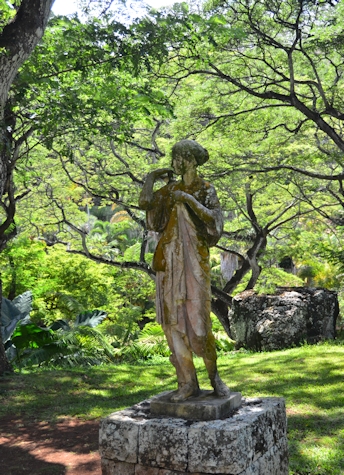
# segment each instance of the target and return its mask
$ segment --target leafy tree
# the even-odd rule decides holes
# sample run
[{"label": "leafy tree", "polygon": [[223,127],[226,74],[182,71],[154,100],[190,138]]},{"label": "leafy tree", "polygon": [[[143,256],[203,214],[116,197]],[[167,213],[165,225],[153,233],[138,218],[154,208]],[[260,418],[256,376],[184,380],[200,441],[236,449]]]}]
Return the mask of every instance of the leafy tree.
[{"label": "leafy tree", "polygon": [[[215,78],[214,84],[225,98],[228,110],[209,118],[210,122],[227,121],[240,115],[259,112],[263,109],[285,110],[284,121],[279,123],[281,116],[276,116],[276,123],[265,131],[281,128],[292,134],[301,133],[306,127],[316,132],[315,140],[321,141],[325,137],[330,138],[329,152],[334,144],[342,151],[344,147],[340,129],[342,102],[340,92],[342,60],[341,43],[343,6],[340,2],[336,3],[289,0],[285,2],[236,0],[232,2],[214,2],[202,16],[189,12],[185,5],[164,15],[158,14],[137,25],[137,32],[150,28],[165,41],[161,51],[166,54],[168,45],[171,51],[171,60],[176,66],[172,78],[176,81],[195,75],[201,75],[205,78]],[[172,29],[169,39],[165,33],[168,28]],[[287,114],[291,107],[298,113]]]},{"label": "leafy tree", "polygon": [[[0,202],[6,214],[5,220],[0,221],[0,252],[3,248],[11,235],[13,235],[14,229],[15,200],[14,195],[13,172],[16,163],[12,161],[11,149],[19,146],[15,142],[12,134],[13,128],[13,115],[9,114],[10,102],[9,92],[18,70],[23,63],[29,56],[43,35],[49,16],[53,0],[13,0],[0,3],[3,14],[0,23]],[[3,344],[0,336],[0,375],[10,368],[5,356]],[[0,286],[0,302],[2,296]]]},{"label": "leafy tree", "polygon": [[[0,250],[3,249],[13,230],[15,203],[13,187],[13,171],[16,163],[12,159],[12,153],[18,151],[20,145],[13,136],[13,130],[15,126],[15,118],[11,112],[11,95],[9,96],[11,86],[20,67],[29,56],[42,37],[47,24],[53,0],[15,0],[8,2],[3,2],[2,7],[4,11],[0,33],[0,109],[0,116],[1,132],[0,141],[1,145],[0,152],[0,199],[6,214],[6,218],[0,225]],[[3,195],[7,196],[7,200],[3,201]]]},{"label": "leafy tree", "polygon": [[[304,54],[317,54],[314,47],[299,51],[310,39],[306,37],[293,48],[289,44],[297,24],[307,33],[310,23],[304,9],[298,21],[291,8],[280,7],[281,13],[271,14],[268,2],[239,2],[217,6],[201,15],[189,12],[185,5],[177,6],[171,11],[156,13],[131,27],[94,20],[84,25],[75,20],[53,21],[49,41],[43,43],[19,76],[17,94],[18,113],[24,124],[25,114],[35,115],[35,129],[31,137],[45,145],[30,152],[29,161],[22,161],[18,173],[18,181],[22,186],[22,207],[25,219],[36,227],[37,234],[49,244],[64,243],[69,251],[112,266],[140,270],[153,275],[146,252],[154,238],[147,233],[143,213],[137,208],[137,197],[145,175],[152,167],[169,165],[168,151],[172,140],[183,138],[189,133],[207,146],[216,162],[204,168],[204,174],[216,184],[227,219],[225,235],[219,247],[237,255],[243,264],[234,277],[221,288],[214,284],[214,309],[220,317],[226,315],[231,293],[249,271],[251,276],[246,285],[249,289],[257,282],[267,245],[282,227],[296,223],[299,217],[315,208],[326,216],[337,207],[338,199],[330,193],[324,204],[319,180],[327,179],[326,169],[335,169],[339,165],[318,148],[319,140],[313,138],[314,121],[309,118],[303,122],[302,111],[279,97],[262,96],[266,91],[290,97],[284,54],[289,47],[295,71],[301,75],[305,62],[307,74],[315,74]],[[98,206],[110,207],[119,206],[127,223],[137,233],[127,250],[114,251],[109,237],[95,231],[101,226],[111,228],[110,224],[95,224],[91,212],[86,216],[83,211]],[[310,98],[311,82],[297,77],[294,94],[310,108],[318,111],[319,101],[313,106]],[[313,181],[295,175],[294,171],[301,170],[304,162],[317,171],[306,171]],[[29,183],[35,183],[38,202],[24,194]],[[334,10],[327,6],[317,18],[321,21]],[[284,49],[266,41],[268,31]],[[253,25],[260,26],[266,33],[262,36],[256,32]],[[87,44],[84,54],[80,54],[80,44]],[[176,116],[171,118],[171,102]],[[321,138],[324,131],[319,128],[317,135]],[[46,171],[42,172],[42,164],[48,164]],[[139,73],[134,77],[130,68]],[[42,206],[46,211],[42,221]],[[280,15],[285,24],[279,24]]]},{"label": "leafy tree", "polygon": [[[187,129],[190,136],[216,140],[218,164],[212,174],[215,179],[236,173],[244,173],[248,176],[270,173],[272,177],[265,182],[275,181],[295,200],[294,205],[302,202],[318,212],[328,223],[341,224],[338,208],[343,206],[342,167],[343,138],[342,134],[343,106],[341,98],[343,64],[341,50],[343,3],[336,2],[289,1],[285,2],[255,1],[246,2],[238,0],[233,2],[211,2],[202,13],[191,11],[185,4],[163,12],[153,13],[133,26],[139,38],[138,45],[158,77],[167,79],[172,86],[180,110],[184,110],[184,121],[176,121],[175,130],[184,137]],[[257,227],[252,210],[245,213]],[[188,92],[189,96],[181,93],[181,88]],[[242,137],[249,133],[249,140]]]},{"label": "leafy tree", "polygon": [[[23,147],[28,151],[33,145],[32,141],[28,146],[28,140],[37,128],[34,112],[32,115],[31,101],[35,97],[34,82],[32,76],[23,74],[17,75],[18,70],[28,58],[42,37],[47,24],[53,0],[11,0],[1,2],[0,39],[0,164],[0,201],[3,212],[0,224],[0,252],[6,244],[16,233],[16,227],[14,219],[17,203],[23,195],[16,190],[13,179],[13,173],[23,155]],[[94,61],[99,60],[99,56],[95,58],[93,50],[88,58],[84,58],[88,53],[84,53],[81,63],[74,62],[73,67],[76,71],[84,68],[85,62],[89,64]],[[0,373],[9,368],[6,363],[2,345],[0,340]],[[27,106],[25,111],[18,109],[18,93],[21,98],[25,97]],[[103,2],[99,0],[96,5],[104,5],[100,13],[104,15],[113,2]],[[49,68],[47,68],[45,78],[48,88],[53,85],[49,75]],[[51,112],[56,114],[54,124],[58,123],[58,111],[63,109],[54,107]],[[19,92],[12,87],[14,81],[22,85]],[[73,98],[77,93],[70,87],[69,99]],[[85,117],[90,117],[89,110],[93,105],[89,102]],[[87,11],[91,1],[83,2]],[[93,103],[99,103],[99,99],[95,95]],[[29,188],[25,186],[24,196],[29,192]],[[47,61],[48,65],[54,67],[54,62]],[[80,37],[87,43],[87,35]],[[70,81],[65,90],[73,85]],[[47,134],[46,140],[50,139],[51,144],[51,136]],[[83,50],[78,47],[78,54]],[[68,57],[68,50],[63,51]],[[50,93],[55,90],[50,87]],[[86,44],[84,52],[88,49]],[[103,48],[98,47],[98,52]],[[60,46],[67,44],[62,42]]]},{"label": "leafy tree", "polygon": [[[162,117],[151,119],[151,112],[160,113],[169,111],[162,110],[158,100],[163,99],[165,95],[156,87],[150,87],[151,96],[138,94],[138,111],[127,120],[129,131],[122,144],[116,130],[112,131],[106,127],[112,114],[105,115],[104,128],[97,129],[92,126],[83,128],[81,140],[75,141],[74,122],[62,118],[54,127],[60,127],[63,120],[65,124],[71,123],[71,130],[63,126],[64,134],[61,143],[58,132],[54,132],[57,145],[52,149],[57,169],[61,166],[72,185],[65,182],[65,187],[61,188],[62,179],[56,182],[55,173],[51,173],[52,165],[49,166],[48,175],[39,183],[38,192],[40,193],[39,210],[44,206],[49,212],[50,216],[46,213],[46,222],[39,234],[51,244],[59,242],[68,244],[70,252],[81,254],[96,261],[120,267],[139,269],[153,275],[150,265],[145,256],[148,242],[148,236],[145,226],[143,213],[138,210],[137,199],[145,172],[158,161],[168,164],[168,159],[160,143],[165,145],[164,134],[169,130]],[[140,226],[143,239],[141,245],[136,245],[124,252],[123,257],[103,246],[101,241],[97,241],[94,223],[85,223],[85,217],[76,210],[81,205],[91,207],[92,201],[106,205],[119,205],[127,217],[127,222]],[[262,227],[254,214],[252,203],[255,192],[247,189],[245,200],[247,209],[246,216],[256,235],[256,239],[240,271],[224,292],[214,287],[214,294],[226,305],[231,301],[226,292],[233,290],[245,274],[254,268],[256,272],[249,284],[251,288],[259,276],[260,270],[257,259],[266,246],[266,237],[272,225],[277,226],[278,219],[290,208],[277,211],[273,220]],[[83,96],[79,95],[80,111],[89,103],[90,89],[81,84],[77,87],[83,91]],[[104,84],[103,76],[109,72],[101,66],[93,75],[97,83]],[[30,200],[30,220],[40,228],[34,215],[31,199]],[[57,96],[64,95],[64,85],[55,87]],[[72,112],[74,105],[67,100],[64,106],[66,111]],[[34,68],[44,63],[45,53],[43,48],[40,61],[36,61]],[[127,87],[139,84],[136,78],[132,83],[129,76],[121,75],[129,80]],[[71,73],[71,78],[65,73],[68,88],[75,73],[74,68]],[[149,82],[143,73],[140,78],[140,84]],[[112,133],[110,142],[104,138],[104,134]],[[214,309],[220,317],[224,314],[214,305]],[[81,238],[81,245],[74,240],[79,234]],[[78,30],[79,23],[68,25]],[[40,168],[45,158],[40,156]],[[296,214],[290,213],[288,219],[292,219]],[[46,98],[46,94],[43,87],[42,97]],[[84,121],[84,114],[80,114],[80,120]],[[151,110],[150,114],[146,113],[148,105]],[[99,88],[99,93],[101,98],[103,89]],[[224,315],[222,323],[226,323]],[[60,32],[56,29],[55,36]]]},{"label": "leafy tree", "polygon": [[135,337],[144,324],[154,319],[154,282],[144,273],[132,272],[114,268],[110,266],[96,263],[82,256],[67,254],[64,250],[57,247],[47,247],[43,241],[28,240],[19,237],[14,239],[0,256],[0,264],[3,270],[4,295],[13,287],[13,273],[16,277],[16,288],[18,292],[33,289],[33,307],[30,317],[33,323],[40,326],[47,327],[62,319],[73,323],[76,314],[95,308],[100,308],[108,313],[106,321],[99,326],[99,330],[105,333],[120,345]]},{"label": "leafy tree", "polygon": [[[3,212],[0,230],[0,250],[17,232],[14,217],[17,202],[29,194],[31,190],[42,179],[40,170],[32,174],[27,153],[41,142],[51,147],[54,138],[63,136],[68,128],[79,134],[87,124],[90,130],[107,129],[116,129],[117,137],[122,140],[126,132],[125,115],[123,110],[118,115],[117,125],[114,127],[114,118],[120,107],[117,97],[126,105],[128,113],[136,108],[131,100],[137,93],[126,95],[130,88],[125,89],[123,95],[116,94],[126,81],[125,74],[121,75],[122,83],[114,95],[113,85],[105,82],[102,89],[102,98],[93,93],[99,86],[96,82],[98,78],[90,73],[90,81],[85,81],[85,70],[97,63],[112,72],[114,63],[113,50],[102,48],[102,40],[105,34],[105,28],[97,29],[97,19],[86,26],[75,20],[74,31],[68,30],[68,20],[63,26],[63,20],[59,20],[62,27],[55,30],[48,40],[52,43],[53,38],[60,42],[55,50],[45,42],[46,63],[41,62],[37,77],[36,64],[33,56],[30,68],[24,64],[18,76],[14,75],[42,36],[48,17],[52,1],[31,3],[26,1],[7,3],[0,40],[0,47],[7,49],[7,53],[1,56],[2,84],[0,93],[2,114],[0,120],[3,124],[0,169],[2,181],[0,185],[0,197]],[[74,105],[78,94],[86,96],[88,101],[78,116],[79,120],[72,114],[63,109],[63,104]],[[113,45],[118,40],[124,27],[118,24],[113,28],[114,22],[106,31],[108,39],[111,35]],[[70,72],[66,81],[58,81],[60,71],[55,69],[56,65],[67,68]],[[20,181],[14,186],[13,173],[16,168]],[[83,90],[73,88],[78,78]],[[100,120],[93,124],[91,119],[99,113]],[[94,39],[92,51],[89,47],[92,34]],[[37,80],[40,84],[41,95],[37,94]],[[58,58],[54,57],[53,52],[63,52]],[[7,100],[8,90],[13,81],[15,81]],[[70,157],[68,142],[64,147]],[[44,101],[46,106],[43,113],[42,105]],[[19,8],[14,14],[14,5]],[[106,112],[104,103],[109,106]],[[108,84],[107,93],[104,89]]]},{"label": "leafy tree", "polygon": [[[157,75],[168,79],[177,88],[186,82],[192,89],[195,76],[202,78],[203,99],[191,107],[195,94],[186,102],[190,112],[191,134],[198,134],[211,127],[217,131],[217,138],[221,132],[234,140],[235,157],[228,154],[222,170],[223,174],[234,169],[253,174],[284,170],[297,183],[301,181],[299,192],[310,205],[328,219],[334,219],[328,210],[335,205],[342,206],[343,199],[342,174],[344,144],[342,135],[343,107],[341,96],[343,63],[341,49],[343,2],[320,2],[289,0],[285,2],[236,0],[229,2],[211,2],[201,14],[189,10],[185,3],[169,11],[155,13],[133,26],[141,40],[138,45],[146,54]],[[316,182],[311,192],[303,189],[304,181],[294,177],[299,172]],[[250,141],[242,142],[243,131],[250,133]],[[330,205],[327,210],[318,206],[319,201]]]}]

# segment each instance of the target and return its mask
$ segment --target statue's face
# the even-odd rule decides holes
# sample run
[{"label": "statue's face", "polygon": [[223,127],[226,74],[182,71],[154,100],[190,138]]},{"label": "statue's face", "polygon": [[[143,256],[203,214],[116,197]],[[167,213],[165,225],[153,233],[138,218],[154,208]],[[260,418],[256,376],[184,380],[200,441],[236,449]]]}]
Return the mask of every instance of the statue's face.
[{"label": "statue's face", "polygon": [[184,175],[188,169],[192,168],[197,166],[195,158],[187,159],[181,155],[177,154],[173,157],[172,162],[172,167],[177,175]]}]

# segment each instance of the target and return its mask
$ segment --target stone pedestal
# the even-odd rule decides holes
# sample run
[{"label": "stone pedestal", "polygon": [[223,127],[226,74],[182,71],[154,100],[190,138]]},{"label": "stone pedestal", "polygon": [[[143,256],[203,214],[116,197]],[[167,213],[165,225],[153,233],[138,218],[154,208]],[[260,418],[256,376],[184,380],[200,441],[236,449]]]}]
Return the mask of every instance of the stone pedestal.
[{"label": "stone pedestal", "polygon": [[232,416],[222,419],[207,421],[192,421],[183,419],[152,415],[150,409],[150,400],[145,401],[131,408],[114,413],[102,420],[100,431],[100,449],[103,475],[206,475],[210,474],[233,475],[288,475],[288,456],[286,432],[286,417],[284,400],[280,398],[265,398],[263,399],[245,399],[242,405]]},{"label": "stone pedestal", "polygon": [[222,419],[230,415],[241,406],[241,393],[235,392],[231,393],[230,396],[222,398],[214,397],[213,391],[202,390],[199,396],[188,399],[182,402],[171,402],[171,396],[177,391],[167,391],[151,398],[150,401],[150,412],[152,416],[161,416],[181,418],[192,421],[204,421],[209,420]]}]

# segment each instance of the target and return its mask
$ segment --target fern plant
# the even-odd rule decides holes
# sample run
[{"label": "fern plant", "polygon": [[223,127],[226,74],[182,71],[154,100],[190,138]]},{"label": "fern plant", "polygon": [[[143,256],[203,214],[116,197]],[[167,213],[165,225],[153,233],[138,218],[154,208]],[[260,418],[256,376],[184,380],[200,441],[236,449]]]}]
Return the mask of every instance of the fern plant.
[{"label": "fern plant", "polygon": [[143,330],[141,330],[137,339],[128,341],[127,344],[119,348],[115,348],[115,356],[120,359],[133,360],[147,359],[157,355],[164,356],[168,356],[170,352],[167,341],[161,326],[155,322],[146,324]]},{"label": "fern plant", "polygon": [[35,366],[64,367],[87,366],[97,365],[114,362],[114,349],[103,334],[97,329],[86,326],[80,326],[67,330],[60,329],[53,333],[51,340],[47,343],[28,352],[24,352],[20,361],[21,366]]},{"label": "fern plant", "polygon": [[[114,353],[116,358],[130,361],[145,360],[157,356],[162,356],[166,357],[170,355],[170,350],[168,346],[167,341],[162,328],[157,322],[150,322],[141,330],[137,338],[133,340],[128,340],[126,344],[116,348]],[[223,352],[228,352],[234,350],[235,342],[228,337],[224,331],[218,331],[214,333],[216,346],[217,350]]]}]

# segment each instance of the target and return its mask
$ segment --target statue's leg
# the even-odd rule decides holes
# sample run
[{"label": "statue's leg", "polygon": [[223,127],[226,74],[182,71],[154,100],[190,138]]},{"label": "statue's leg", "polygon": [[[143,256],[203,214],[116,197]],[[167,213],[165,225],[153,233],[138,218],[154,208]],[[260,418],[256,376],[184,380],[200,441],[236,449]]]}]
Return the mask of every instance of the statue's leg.
[{"label": "statue's leg", "polygon": [[217,357],[216,352],[215,339],[211,331],[210,331],[207,336],[203,358],[209,377],[211,384],[214,389],[214,394],[219,397],[224,397],[230,395],[230,390],[227,386],[222,380],[219,375],[217,367]]},{"label": "statue's leg", "polygon": [[229,396],[231,392],[227,385],[223,382],[218,372],[217,367],[216,361],[211,360],[206,358],[203,358],[209,377],[211,384],[214,389],[214,394],[218,397],[224,397]]},{"label": "statue's leg", "polygon": [[214,389],[214,394],[219,397],[229,396],[230,390],[222,380],[219,375],[217,367],[217,357],[216,350],[215,339],[210,328],[206,336],[196,336],[192,329],[189,329],[190,340],[192,349],[196,355],[202,357],[207,370],[211,385]]},{"label": "statue's leg", "polygon": [[170,358],[171,363],[175,366],[178,380],[178,392],[171,397],[171,401],[182,401],[192,396],[195,396],[199,394],[199,386],[195,367],[193,361],[192,352],[186,336],[172,326],[170,325],[164,325],[164,330],[172,354]]},{"label": "statue's leg", "polygon": [[171,353],[169,359],[173,366],[175,367],[177,376],[178,385],[178,389],[179,389],[185,385],[186,383],[182,369],[179,364],[177,359],[174,354],[175,353]]}]

